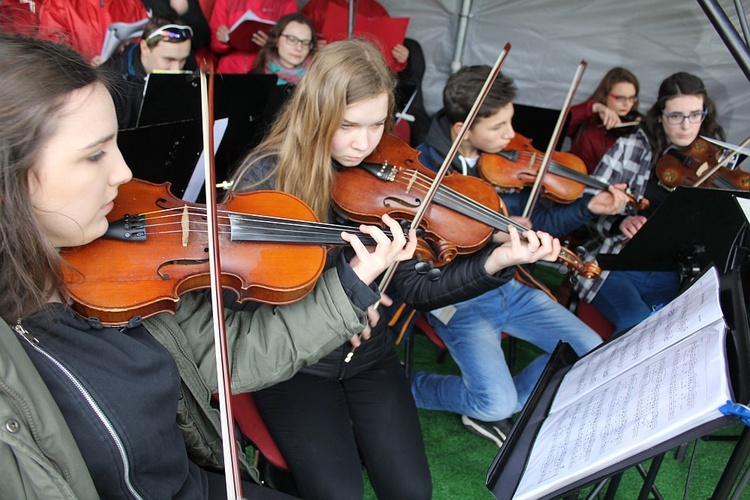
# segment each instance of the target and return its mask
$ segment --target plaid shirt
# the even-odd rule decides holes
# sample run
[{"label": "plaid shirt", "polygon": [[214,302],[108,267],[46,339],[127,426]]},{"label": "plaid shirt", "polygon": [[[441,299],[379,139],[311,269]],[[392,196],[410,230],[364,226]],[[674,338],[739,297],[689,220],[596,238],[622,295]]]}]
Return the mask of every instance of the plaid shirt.
[{"label": "plaid shirt", "polygon": [[[647,183],[651,173],[651,165],[652,153],[648,139],[643,130],[639,129],[636,133],[619,138],[601,159],[592,176],[611,184],[627,183],[635,199],[640,199],[645,193]],[[619,225],[622,220],[622,215],[602,216],[588,224],[595,237],[586,243],[585,247],[590,253],[586,260],[594,260],[599,253],[617,254],[622,248],[627,239],[619,230]],[[575,287],[579,297],[587,302],[591,302],[610,272],[605,270],[599,279],[595,280],[580,278]]]}]

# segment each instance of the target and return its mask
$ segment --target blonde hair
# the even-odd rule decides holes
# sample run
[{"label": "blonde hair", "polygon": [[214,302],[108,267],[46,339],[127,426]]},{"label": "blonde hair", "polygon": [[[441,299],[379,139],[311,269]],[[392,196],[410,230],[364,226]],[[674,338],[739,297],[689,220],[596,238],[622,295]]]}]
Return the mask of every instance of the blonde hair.
[{"label": "blonde hair", "polygon": [[276,175],[276,188],[296,196],[306,202],[322,220],[327,220],[330,208],[330,198],[334,177],[334,171],[330,151],[331,142],[335,133],[341,125],[348,105],[383,94],[388,96],[388,117],[385,130],[392,128],[393,116],[395,79],[379,50],[368,41],[361,39],[352,39],[328,44],[316,54],[309,68],[275,122],[268,135],[243,161],[233,177],[235,183],[259,160],[275,155],[279,156],[276,165],[270,175]]}]

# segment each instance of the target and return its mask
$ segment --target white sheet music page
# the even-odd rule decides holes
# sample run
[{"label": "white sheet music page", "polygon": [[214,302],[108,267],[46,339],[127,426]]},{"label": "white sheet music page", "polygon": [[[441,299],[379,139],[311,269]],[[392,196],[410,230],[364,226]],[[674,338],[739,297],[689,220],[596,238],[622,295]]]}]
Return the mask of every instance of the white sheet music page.
[{"label": "white sheet music page", "polygon": [[566,375],[556,394],[550,412],[568,404],[581,395],[606,382],[614,376],[628,369],[696,331],[702,327],[723,318],[719,298],[718,272],[712,268],[701,277],[684,293],[634,327],[629,331],[581,359]]},{"label": "white sheet music page", "polygon": [[581,359],[567,375],[560,386],[565,402],[555,401],[537,436],[525,470],[514,498],[531,499],[544,496],[701,425],[721,417],[718,407],[732,398],[725,354],[725,325],[718,300],[718,275],[712,269],[672,303],[596,353]]}]

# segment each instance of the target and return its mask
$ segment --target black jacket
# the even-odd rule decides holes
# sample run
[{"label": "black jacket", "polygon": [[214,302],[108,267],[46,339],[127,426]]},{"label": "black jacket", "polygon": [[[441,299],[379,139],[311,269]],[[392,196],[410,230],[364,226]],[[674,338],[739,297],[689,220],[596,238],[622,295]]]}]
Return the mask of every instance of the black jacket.
[{"label": "black jacket", "polygon": [[[102,64],[102,68],[108,73],[112,83],[110,91],[115,105],[118,122],[118,130],[134,128],[137,123],[143,98],[147,73],[141,62],[141,50],[139,44],[130,44],[120,53],[114,55]],[[188,57],[184,69],[193,72],[197,67],[194,57]]]},{"label": "black jacket", "polygon": [[[433,281],[428,275],[417,271],[418,258],[400,263],[397,269],[388,292],[397,302],[400,298],[417,309],[428,310],[467,300],[506,283],[513,277],[513,268],[507,269],[494,276],[488,274],[483,267],[488,255],[495,247],[495,244],[489,244],[475,254],[460,257],[451,263],[441,268],[441,278]],[[344,361],[351,350],[351,345],[347,342],[313,365],[300,371],[324,377],[341,379],[353,376],[366,370],[392,349],[393,339],[388,333],[386,314],[381,314],[381,319],[377,326],[372,329],[371,338],[358,347],[355,354],[348,363]],[[267,177],[276,162],[275,157],[269,157],[258,162],[249,170],[235,188],[241,191],[247,186],[251,186],[255,189],[275,189],[275,177]],[[336,256],[344,252],[348,261],[354,252],[348,246],[329,250],[328,266],[332,265]],[[261,184],[256,184],[264,179]]]}]

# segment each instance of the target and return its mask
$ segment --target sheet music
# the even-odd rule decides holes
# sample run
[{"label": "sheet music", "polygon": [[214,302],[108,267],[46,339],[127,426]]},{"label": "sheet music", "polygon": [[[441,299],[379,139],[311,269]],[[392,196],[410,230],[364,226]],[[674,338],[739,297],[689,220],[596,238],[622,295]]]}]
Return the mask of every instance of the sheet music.
[{"label": "sheet music", "polygon": [[723,320],[718,320],[669,348],[600,385],[588,394],[547,417],[535,441],[529,460],[514,498],[533,499],[550,493],[700,425],[721,417],[718,407],[731,398],[724,350],[725,326]]},{"label": "sheet music", "polygon": [[713,267],[701,277],[684,293],[634,327],[624,335],[619,337],[579,360],[566,375],[557,392],[550,412],[555,412],[559,407],[568,405],[574,399],[611,379],[615,375],[629,368],[695,332],[702,327],[723,318],[719,297],[718,273]]},{"label": "sheet music", "polygon": [[719,303],[719,285],[717,272],[712,268],[673,302],[619,338],[576,363],[563,380],[549,413],[536,438],[530,456],[514,498],[531,499],[549,494],[698,426],[721,417],[718,407],[732,399],[725,352],[726,328]]},{"label": "sheet music", "polygon": [[[202,189],[205,182],[204,161],[205,163],[205,151],[202,151],[194,169],[191,177],[182,199],[186,201],[192,202],[196,201]],[[218,150],[228,125],[228,118],[224,118],[215,120],[213,129],[214,143],[214,156]]]},{"label": "sheet music", "polygon": [[747,221],[750,222],[750,200],[749,200],[745,198],[736,197],[735,199],[740,207]]}]

